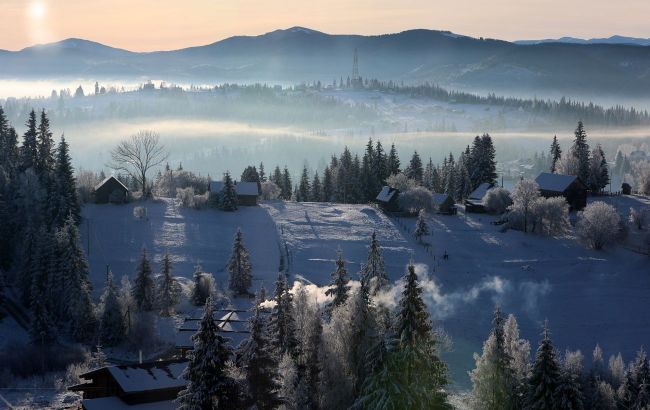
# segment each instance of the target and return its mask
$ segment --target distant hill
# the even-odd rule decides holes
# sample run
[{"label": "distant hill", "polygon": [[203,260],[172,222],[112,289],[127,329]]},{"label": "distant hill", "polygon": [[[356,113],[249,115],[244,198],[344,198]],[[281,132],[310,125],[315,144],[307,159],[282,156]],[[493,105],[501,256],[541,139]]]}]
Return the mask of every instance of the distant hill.
[{"label": "distant hill", "polygon": [[360,74],[364,77],[413,83],[428,81],[455,88],[489,90],[497,92],[582,94],[650,96],[650,48],[623,44],[578,44],[563,42],[532,44],[519,44],[493,39],[479,39],[443,31],[418,29],[392,34],[370,36],[352,35],[332,35],[301,27],[294,27],[257,36],[235,36],[207,45],[167,51],[141,53],[118,49],[86,40],[70,39],[55,43],[30,47],[16,52],[0,51],[0,77],[17,78],[72,77],[76,78],[127,77],[163,78],[169,81],[186,82],[249,81],[293,83],[318,80],[327,83],[349,76],[352,70],[353,49],[358,49]]},{"label": "distant hill", "polygon": [[644,46],[650,46],[650,38],[636,38],[617,35],[615,35],[605,38],[600,38],[584,39],[572,37],[563,37],[556,39],[526,40],[515,41],[514,44],[529,45],[547,43],[560,43],[583,44],[618,44]]}]

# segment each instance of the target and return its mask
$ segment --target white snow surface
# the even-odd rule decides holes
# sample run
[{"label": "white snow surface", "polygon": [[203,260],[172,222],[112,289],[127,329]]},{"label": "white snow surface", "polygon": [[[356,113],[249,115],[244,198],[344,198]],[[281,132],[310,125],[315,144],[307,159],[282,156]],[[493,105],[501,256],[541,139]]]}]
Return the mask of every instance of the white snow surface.
[{"label": "white snow surface", "polygon": [[124,392],[129,393],[186,386],[187,381],[180,377],[187,366],[186,362],[174,363],[157,365],[147,369],[135,366],[109,366],[108,370]]},{"label": "white snow surface", "polygon": [[[500,232],[500,228],[489,223],[496,218],[488,215],[428,215],[431,235],[424,240],[431,244],[431,255],[411,236],[416,218],[389,218],[373,206],[319,203],[267,202],[257,207],[243,207],[234,213],[179,208],[174,199],[147,203],[149,221],[133,220],[132,208],[140,203],[124,205],[86,205],[83,216],[91,219],[91,278],[97,296],[103,285],[107,262],[118,278],[123,274],[133,275],[141,246],[145,243],[158,263],[166,248],[173,255],[175,275],[190,278],[196,263],[201,261],[205,271],[212,272],[223,290],[227,282],[226,266],[236,228],[241,227],[252,260],[254,291],[263,284],[271,293],[278,269],[281,251],[288,250],[287,264],[291,281],[303,279],[322,303],[327,299],[322,294],[335,267],[336,250],[340,247],[351,277],[355,281],[361,264],[365,262],[371,233],[375,231],[380,242],[390,279],[398,285],[409,259],[413,258],[424,289],[423,295],[435,322],[451,336],[454,348],[443,356],[450,368],[452,383],[458,388],[467,388],[469,384],[467,373],[474,365],[472,353],[479,352],[490,329],[493,310],[497,302],[505,313],[515,313],[523,335],[536,348],[544,320],[548,318],[554,342],[560,353],[567,349],[581,349],[587,356],[598,342],[608,356],[621,351],[626,361],[632,360],[636,350],[650,339],[650,316],[644,313],[650,304],[650,276],[648,272],[648,257],[621,247],[613,247],[600,251],[589,250],[572,237],[550,238],[513,231]],[[634,197],[605,198],[625,214],[630,206],[642,206],[642,200]],[[395,303],[402,291],[400,285],[379,296],[385,303]],[[251,299],[233,299],[234,308],[250,308]],[[81,228],[85,246],[87,233],[85,221]],[[446,250],[450,260],[443,261],[441,257]]]}]

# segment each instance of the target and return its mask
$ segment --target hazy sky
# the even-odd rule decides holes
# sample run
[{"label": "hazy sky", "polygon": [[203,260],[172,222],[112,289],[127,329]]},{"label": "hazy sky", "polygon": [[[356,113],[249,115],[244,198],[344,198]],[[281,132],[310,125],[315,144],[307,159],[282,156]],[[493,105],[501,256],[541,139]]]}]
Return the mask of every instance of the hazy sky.
[{"label": "hazy sky", "polygon": [[650,0],[358,0],[64,0],[0,0],[0,49],[16,50],[33,44],[54,41],[70,37],[80,37],[131,50],[159,50],[206,44],[237,34],[256,35],[276,29],[299,25],[331,33],[375,34],[396,32],[413,28],[425,28],[447,30],[462,34],[498,38],[507,40],[558,37],[566,35],[580,37],[604,37],[616,34],[650,38]]}]

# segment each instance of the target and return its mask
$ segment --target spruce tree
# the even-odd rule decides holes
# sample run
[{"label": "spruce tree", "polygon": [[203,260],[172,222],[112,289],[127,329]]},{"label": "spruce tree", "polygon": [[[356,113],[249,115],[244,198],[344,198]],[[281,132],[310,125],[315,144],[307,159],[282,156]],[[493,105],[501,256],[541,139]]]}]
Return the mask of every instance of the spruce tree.
[{"label": "spruce tree", "polygon": [[335,195],[334,180],[332,174],[332,172],[329,167],[326,167],[323,174],[323,184],[322,191],[323,189],[322,196],[323,194],[322,200],[325,202],[329,202],[333,200]]},{"label": "spruce tree", "polygon": [[422,162],[418,153],[415,150],[411,159],[408,167],[406,171],[406,175],[410,178],[413,179],[419,183],[422,183],[423,177],[424,172]]},{"label": "spruce tree", "polygon": [[197,331],[192,337],[195,346],[190,354],[190,360],[187,367],[183,373],[183,378],[188,382],[184,390],[179,393],[176,401],[179,409],[189,410],[202,409],[213,409],[217,410],[238,408],[239,394],[236,382],[227,374],[226,365],[231,357],[232,353],[227,340],[221,334],[213,317],[212,299],[208,298],[205,305],[204,312]]},{"label": "spruce tree", "polygon": [[562,152],[556,136],[554,135],[550,150],[551,163],[550,170],[551,173],[556,173],[558,168],[559,161],[561,160],[561,156]]},{"label": "spruce tree", "polygon": [[155,288],[151,266],[147,254],[147,250],[143,246],[140,258],[136,270],[133,291],[133,297],[139,311],[152,311],[155,305]]},{"label": "spruce tree", "polygon": [[43,176],[48,175],[53,170],[54,164],[54,159],[53,155],[54,149],[54,144],[51,131],[50,130],[50,124],[44,109],[43,111],[42,109],[37,134],[37,147],[38,161],[36,166],[39,174]]},{"label": "spruce tree", "polygon": [[418,218],[417,218],[415,227],[413,235],[418,242],[422,242],[422,237],[429,235],[429,230],[428,225],[426,221],[426,213],[424,209],[421,209],[418,214]]},{"label": "spruce tree", "polygon": [[578,164],[578,176],[584,183],[588,183],[590,174],[589,163],[589,147],[587,143],[587,135],[582,122],[580,120],[574,133],[574,143],[572,152]]},{"label": "spruce tree", "polygon": [[23,142],[20,148],[20,170],[23,171],[37,166],[39,157],[38,153],[37,130],[36,114],[32,108],[26,125],[27,129],[23,137]]},{"label": "spruce tree", "polygon": [[295,323],[293,315],[292,298],[287,283],[286,274],[279,272],[274,294],[275,305],[273,308],[269,317],[269,337],[271,345],[275,348],[276,357],[280,358],[285,353],[295,354],[297,343],[295,332]]},{"label": "spruce tree", "polygon": [[124,319],[118,298],[117,291],[113,282],[113,274],[109,272],[104,292],[101,298],[102,306],[100,321],[100,332],[99,339],[101,344],[107,346],[114,346],[120,343],[124,338],[126,327]]},{"label": "spruce tree", "polygon": [[223,187],[221,193],[221,209],[225,211],[235,211],[237,208],[237,195],[235,189],[235,187],[229,172],[225,172],[223,179]]},{"label": "spruce tree", "polygon": [[381,248],[377,239],[375,230],[373,231],[369,248],[366,264],[363,265],[360,273],[362,286],[366,287],[370,295],[376,295],[379,291],[384,289],[388,286],[389,280],[385,267],[383,257],[381,253]]},{"label": "spruce tree", "polygon": [[252,267],[248,253],[243,243],[242,231],[238,229],[235,236],[232,251],[227,268],[230,274],[229,279],[229,289],[237,296],[248,295],[250,294],[249,290],[252,283]]},{"label": "spruce tree", "polygon": [[401,170],[399,157],[394,142],[391,146],[387,160],[387,171],[388,175],[395,175],[399,174]]},{"label": "spruce tree", "polygon": [[332,300],[328,303],[327,308],[330,311],[335,308],[344,304],[348,297],[348,293],[350,289],[349,282],[349,278],[345,266],[345,262],[343,259],[341,250],[337,250],[336,270],[331,275],[332,279],[327,290],[325,292],[326,296],[331,296]]},{"label": "spruce tree", "polygon": [[42,346],[49,345],[57,339],[57,334],[53,316],[50,309],[52,300],[48,297],[48,293],[46,287],[48,280],[47,258],[46,247],[52,246],[52,244],[42,243],[48,239],[43,229],[41,229],[41,243],[39,246],[39,254],[36,260],[38,264],[34,273],[30,294],[31,298],[30,305],[30,309],[32,318],[29,331],[32,343]]},{"label": "spruce tree", "polygon": [[263,162],[260,162],[259,166],[259,170],[258,175],[259,173],[259,178],[260,182],[265,182],[267,181],[267,177],[265,171],[264,165]]},{"label": "spruce tree", "polygon": [[535,410],[552,410],[557,409],[557,401],[558,387],[561,381],[561,374],[554,347],[551,341],[547,321],[544,326],[543,338],[540,343],[537,353],[536,359],[533,366],[531,377],[529,381],[528,409]]},{"label": "spruce tree", "polygon": [[161,262],[161,272],[157,295],[158,306],[160,309],[160,314],[163,316],[171,316],[174,312],[174,308],[178,303],[181,290],[177,280],[171,275],[172,266],[171,257],[168,251],[166,251]]},{"label": "spruce tree", "polygon": [[[381,141],[377,140],[375,148],[375,154],[373,167],[374,175],[377,184],[376,186],[380,189],[385,182],[386,178],[391,175],[388,169],[388,159],[381,143]],[[374,199],[374,196],[370,199]]]},{"label": "spruce tree", "polygon": [[310,192],[309,200],[315,202],[324,202],[323,195],[323,188],[321,183],[318,172],[315,172],[311,185]]},{"label": "spruce tree", "polygon": [[249,336],[240,348],[240,364],[245,371],[251,400],[250,405],[262,410],[271,410],[282,404],[282,400],[277,396],[280,385],[278,381],[278,362],[273,352],[268,338],[266,318],[262,315],[260,305],[265,300],[258,294],[251,318],[248,323]]},{"label": "spruce tree", "polygon": [[295,201],[302,202],[309,201],[311,189],[309,181],[308,171],[306,165],[303,168],[299,185],[298,190],[298,195]]},{"label": "spruce tree", "polygon": [[76,183],[69,153],[69,147],[63,135],[58,146],[55,164],[55,181],[57,205],[57,213],[55,217],[55,222],[57,226],[62,226],[70,215],[78,226],[81,222],[81,207],[77,193]]},{"label": "spruce tree", "polygon": [[287,200],[291,200],[292,196],[292,181],[287,167],[285,166],[282,172],[281,180],[279,185],[281,189],[281,195],[282,199]]}]

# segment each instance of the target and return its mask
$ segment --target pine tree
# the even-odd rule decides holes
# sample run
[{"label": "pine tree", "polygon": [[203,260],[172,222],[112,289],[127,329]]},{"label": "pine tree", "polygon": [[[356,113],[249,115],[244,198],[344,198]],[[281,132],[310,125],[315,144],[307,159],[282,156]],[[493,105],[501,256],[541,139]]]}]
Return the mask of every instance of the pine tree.
[{"label": "pine tree", "polygon": [[328,312],[335,308],[344,304],[348,297],[348,293],[350,289],[349,282],[349,278],[345,266],[345,262],[342,257],[342,253],[340,249],[337,251],[336,270],[331,275],[332,279],[329,285],[330,286],[325,292],[326,295],[332,297],[332,301],[328,305]]},{"label": "pine tree", "polygon": [[23,137],[23,142],[20,148],[20,170],[23,171],[37,166],[39,157],[38,153],[37,132],[36,114],[34,110],[31,111],[26,125],[27,129]]},{"label": "pine tree", "polygon": [[401,170],[399,157],[395,147],[395,144],[393,143],[390,150],[387,161],[387,171],[388,175],[395,175],[399,174]]},{"label": "pine tree", "polygon": [[[49,345],[57,339],[57,335],[53,316],[50,310],[51,301],[48,297],[45,287],[48,279],[48,273],[46,264],[47,258],[44,252],[45,246],[51,246],[51,244],[42,244],[39,247],[38,267],[33,278],[30,296],[31,296],[30,307],[32,318],[30,325],[30,335],[32,342],[37,345],[44,346]],[[46,241],[48,237],[44,235],[43,229],[40,237]]]},{"label": "pine tree", "polygon": [[422,237],[429,235],[429,230],[428,225],[426,221],[426,213],[424,209],[421,209],[418,214],[418,217],[416,221],[415,229],[413,234],[417,241],[422,243]]},{"label": "pine tree", "polygon": [[37,133],[37,150],[38,160],[36,166],[38,172],[42,177],[49,176],[49,173],[53,170],[54,164],[53,150],[54,146],[49,120],[44,110],[41,110],[40,121]]},{"label": "pine tree", "polygon": [[532,410],[553,410],[558,408],[556,402],[558,387],[561,381],[561,375],[559,365],[556,357],[556,353],[551,340],[547,321],[544,326],[543,338],[539,346],[529,382],[528,408]]},{"label": "pine tree", "polygon": [[580,410],[584,409],[584,398],[581,390],[580,375],[574,373],[567,369],[561,370],[560,382],[557,387],[556,396],[557,410]]},{"label": "pine tree", "polygon": [[512,368],[512,359],[508,353],[504,332],[504,321],[498,306],[494,312],[493,328],[483,347],[483,352],[481,356],[475,354],[476,367],[470,374],[473,383],[472,398],[473,407],[477,409],[497,409],[517,409],[516,381]]},{"label": "pine tree", "polygon": [[[381,143],[381,141],[377,140],[375,150],[375,154],[373,167],[374,175],[375,181],[376,179],[378,190],[384,184],[386,179],[390,174],[388,167],[388,159]],[[374,199],[374,196],[370,199]]]},{"label": "pine tree", "polygon": [[320,180],[318,172],[315,172],[311,185],[311,189],[310,193],[309,200],[315,202],[324,202],[323,195],[323,189]]},{"label": "pine tree", "polygon": [[308,172],[306,165],[303,168],[299,185],[298,190],[298,194],[295,201],[301,202],[308,201],[310,197],[311,190],[309,181]]},{"label": "pine tree", "polygon": [[65,318],[70,327],[70,333],[76,340],[83,341],[90,340],[95,333],[97,322],[92,301],[92,287],[89,280],[89,267],[80,244],[79,232],[74,219],[70,214],[62,229],[56,234],[60,249],[58,266],[63,275],[62,298]]},{"label": "pine tree", "polygon": [[388,285],[389,279],[385,269],[384,260],[381,252],[381,248],[377,239],[375,230],[373,231],[369,248],[367,260],[366,264],[363,265],[360,273],[362,286],[366,287],[370,295],[376,295],[379,291],[385,289]]},{"label": "pine tree", "polygon": [[557,171],[562,152],[556,136],[554,135],[550,150],[551,162],[550,173],[556,173]]},{"label": "pine tree", "polygon": [[270,178],[270,180],[280,187],[282,187],[282,174],[281,170],[279,166],[276,166],[273,173]]},{"label": "pine tree", "polygon": [[178,281],[171,275],[172,266],[171,257],[168,251],[166,251],[161,262],[161,271],[160,280],[157,292],[157,300],[161,315],[164,316],[171,316],[174,312],[174,307],[178,304],[181,290]]},{"label": "pine tree", "polygon": [[70,215],[78,226],[81,222],[81,207],[77,193],[76,183],[69,153],[69,147],[64,137],[62,136],[57,150],[57,154],[55,164],[55,181],[57,205],[57,213],[55,219],[56,226],[62,226]]},{"label": "pine tree", "polygon": [[223,179],[223,186],[221,194],[221,209],[225,211],[235,211],[237,208],[237,195],[235,189],[235,187],[229,172],[225,172]]},{"label": "pine tree", "polygon": [[240,364],[246,372],[246,379],[248,383],[251,400],[250,404],[261,410],[273,409],[282,404],[282,400],[278,397],[278,391],[280,387],[277,374],[278,364],[268,338],[265,318],[261,312],[260,305],[263,301],[259,293],[253,311],[253,315],[248,323],[249,335],[240,348]]},{"label": "pine tree", "polygon": [[124,338],[126,327],[118,298],[117,291],[113,282],[113,278],[112,273],[109,273],[104,292],[101,298],[102,306],[100,321],[100,334],[99,339],[102,344],[106,346],[114,346],[120,343]]},{"label": "pine tree", "polygon": [[265,171],[264,165],[263,162],[260,162],[259,167],[259,176],[260,182],[265,182],[267,181],[267,177]]},{"label": "pine tree", "polygon": [[282,173],[281,181],[280,185],[281,191],[281,195],[282,199],[287,200],[291,200],[292,196],[292,181],[287,167],[285,166]]},{"label": "pine tree", "polygon": [[186,388],[179,393],[176,402],[180,409],[188,410],[201,409],[229,409],[238,408],[239,394],[236,382],[226,373],[226,365],[230,358],[232,353],[227,341],[220,333],[213,317],[212,299],[208,298],[196,335],[191,336],[195,346],[190,354],[190,360],[186,369],[183,373],[183,378],[188,381]]},{"label": "pine tree", "polygon": [[323,198],[322,198],[324,202],[328,202],[333,201],[335,193],[334,181],[330,167],[326,167],[323,174]]},{"label": "pine tree", "polygon": [[287,284],[287,280],[285,274],[281,272],[278,275],[274,296],[275,305],[272,310],[269,319],[269,338],[271,343],[275,350],[277,357],[281,357],[285,353],[295,354],[297,343],[295,332],[295,323],[293,315],[292,302],[292,298]]},{"label": "pine tree", "polygon": [[138,265],[136,269],[133,291],[133,297],[139,311],[152,311],[155,305],[155,290],[151,266],[147,255],[147,251],[145,247],[143,247]]},{"label": "pine tree", "polygon": [[578,167],[578,177],[586,183],[589,179],[590,172],[589,165],[589,147],[587,143],[587,135],[582,122],[580,120],[574,133],[575,138],[574,141],[572,153],[577,161]]},{"label": "pine tree", "polygon": [[410,161],[409,166],[405,172],[408,177],[418,182],[418,183],[422,183],[423,175],[424,171],[423,170],[422,162],[418,153],[415,150]]},{"label": "pine tree", "polygon": [[227,269],[230,274],[229,281],[229,288],[236,296],[248,295],[250,294],[249,289],[252,282],[252,277],[251,275],[252,267],[248,253],[243,243],[243,237],[240,229],[238,229],[235,236],[231,255],[229,260]]}]

